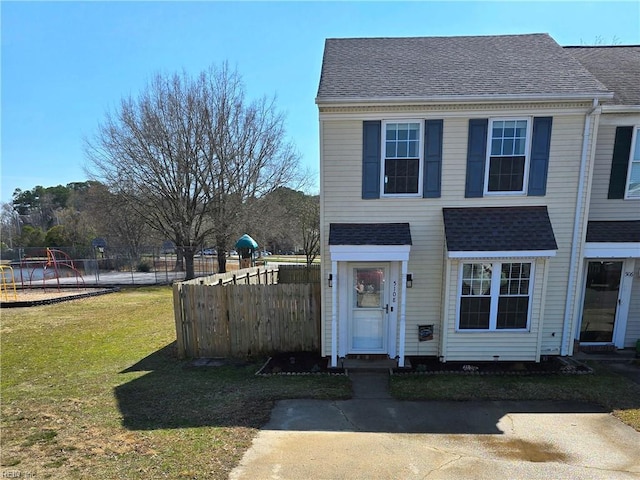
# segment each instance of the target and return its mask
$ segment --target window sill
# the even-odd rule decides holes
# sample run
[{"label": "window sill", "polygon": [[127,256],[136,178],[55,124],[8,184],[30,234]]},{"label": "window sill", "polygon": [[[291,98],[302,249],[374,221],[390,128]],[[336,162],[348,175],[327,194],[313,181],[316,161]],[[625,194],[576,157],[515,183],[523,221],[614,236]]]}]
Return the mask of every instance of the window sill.
[{"label": "window sill", "polygon": [[462,329],[456,328],[454,333],[532,333],[529,328],[521,329]]}]

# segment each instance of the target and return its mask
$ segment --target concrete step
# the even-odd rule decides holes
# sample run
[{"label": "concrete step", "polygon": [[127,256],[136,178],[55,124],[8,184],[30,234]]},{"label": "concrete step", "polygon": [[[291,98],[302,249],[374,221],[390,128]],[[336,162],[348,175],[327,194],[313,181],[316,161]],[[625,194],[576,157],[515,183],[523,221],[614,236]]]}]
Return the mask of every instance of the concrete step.
[{"label": "concrete step", "polygon": [[390,369],[397,367],[397,362],[395,359],[385,358],[387,359],[379,358],[372,359],[350,358],[346,358],[342,360],[342,367],[349,370],[366,371],[387,371]]}]

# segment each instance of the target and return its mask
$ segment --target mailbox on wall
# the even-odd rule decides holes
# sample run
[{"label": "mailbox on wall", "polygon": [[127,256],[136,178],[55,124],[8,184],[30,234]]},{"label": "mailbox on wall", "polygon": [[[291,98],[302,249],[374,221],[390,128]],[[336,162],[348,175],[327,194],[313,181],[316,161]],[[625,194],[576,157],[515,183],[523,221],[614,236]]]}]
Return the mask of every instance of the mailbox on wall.
[{"label": "mailbox on wall", "polygon": [[420,342],[433,340],[433,334],[434,326],[435,325],[432,324],[428,325],[418,325],[419,340]]}]

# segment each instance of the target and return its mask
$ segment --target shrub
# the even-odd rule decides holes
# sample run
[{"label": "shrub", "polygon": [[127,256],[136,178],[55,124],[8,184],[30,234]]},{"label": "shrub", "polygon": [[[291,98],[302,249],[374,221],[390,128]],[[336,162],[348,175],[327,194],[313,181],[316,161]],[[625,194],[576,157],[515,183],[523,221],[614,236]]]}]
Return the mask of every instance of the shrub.
[{"label": "shrub", "polygon": [[147,260],[140,260],[137,265],[136,270],[139,272],[147,273],[151,272],[152,268],[152,267],[151,263]]}]

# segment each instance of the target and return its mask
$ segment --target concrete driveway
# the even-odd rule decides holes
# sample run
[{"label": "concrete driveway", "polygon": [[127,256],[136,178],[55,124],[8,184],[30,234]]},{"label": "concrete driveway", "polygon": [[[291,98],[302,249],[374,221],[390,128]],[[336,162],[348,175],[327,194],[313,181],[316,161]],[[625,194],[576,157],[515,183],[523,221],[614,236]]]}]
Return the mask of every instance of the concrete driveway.
[{"label": "concrete driveway", "polygon": [[249,479],[308,480],[325,479],[365,480],[380,479],[608,479],[640,479],[640,434],[599,408],[590,405],[561,402],[517,402],[495,401],[469,402],[404,402],[391,399],[386,393],[377,394],[365,384],[355,388],[356,398],[344,401],[288,400],[278,402],[273,410],[270,422],[261,430],[239,465],[230,475],[231,480]]}]

